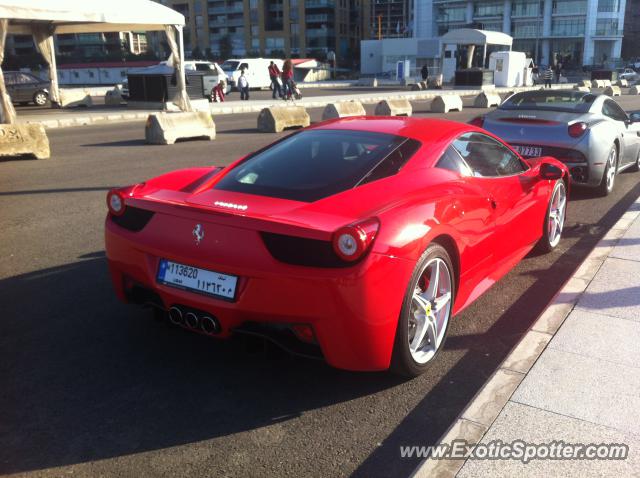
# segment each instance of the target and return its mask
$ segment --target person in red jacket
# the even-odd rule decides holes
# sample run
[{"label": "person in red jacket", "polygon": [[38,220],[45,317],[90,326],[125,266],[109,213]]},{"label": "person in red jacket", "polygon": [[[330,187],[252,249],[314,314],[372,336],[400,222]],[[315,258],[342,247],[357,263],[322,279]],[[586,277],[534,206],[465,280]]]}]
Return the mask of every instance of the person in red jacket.
[{"label": "person in red jacket", "polygon": [[224,90],[225,84],[223,80],[220,80],[218,84],[213,88],[212,89],[210,94],[211,98],[211,102],[224,102],[225,100]]},{"label": "person in red jacket", "polygon": [[292,81],[293,75],[293,67],[291,59],[287,59],[284,63],[282,72],[281,76],[283,85],[283,99],[287,99],[291,97],[293,93]]},{"label": "person in red jacket", "polygon": [[276,98],[276,94],[282,98],[282,93],[280,83],[280,77],[281,73],[277,65],[272,61],[271,61],[268,69],[272,87],[273,92],[272,97],[274,99]]}]

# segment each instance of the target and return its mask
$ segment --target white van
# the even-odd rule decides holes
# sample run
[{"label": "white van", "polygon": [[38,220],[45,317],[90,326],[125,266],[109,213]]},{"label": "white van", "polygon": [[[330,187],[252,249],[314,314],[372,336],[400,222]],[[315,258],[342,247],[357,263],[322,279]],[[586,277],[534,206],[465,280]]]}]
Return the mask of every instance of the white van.
[{"label": "white van", "polygon": [[269,88],[271,84],[271,80],[269,75],[268,68],[272,60],[282,71],[283,64],[283,60],[272,58],[251,58],[247,59],[230,59],[225,61],[221,66],[222,70],[227,74],[229,84],[232,88],[236,88],[237,82],[242,70],[244,71],[251,89],[258,89]]},{"label": "white van", "polygon": [[[203,97],[208,97],[212,88],[218,85],[220,78],[226,81],[225,93],[231,92],[231,87],[227,80],[227,75],[217,63],[203,60],[185,60],[184,64],[185,66],[185,71],[196,71],[203,72],[205,76],[203,78]],[[171,65],[168,60],[161,64]]]}]

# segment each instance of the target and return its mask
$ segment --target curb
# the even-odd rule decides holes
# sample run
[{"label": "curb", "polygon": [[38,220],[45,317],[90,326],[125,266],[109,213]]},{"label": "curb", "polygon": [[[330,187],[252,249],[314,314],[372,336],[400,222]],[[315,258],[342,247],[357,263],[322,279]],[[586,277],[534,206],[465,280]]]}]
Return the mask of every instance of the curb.
[{"label": "curb", "polygon": [[[356,100],[364,104],[374,104],[384,100],[397,99],[405,99],[410,101],[431,100],[437,96],[446,95],[473,96],[485,91],[480,89],[472,90],[431,90],[427,92],[413,91],[398,91],[390,94],[380,93],[366,93],[342,95],[330,97],[312,97],[295,102],[295,105],[307,108],[322,108],[332,102]],[[33,118],[22,121],[18,118],[21,123],[42,123],[46,129],[51,129],[119,122],[128,122],[142,120],[146,120],[149,114],[157,113],[158,109],[133,112],[107,112],[103,113],[83,112],[79,117],[69,113],[68,118],[38,120]],[[272,101],[263,101],[248,103],[238,101],[239,105],[229,105],[215,104],[210,106],[211,115],[219,115],[253,113],[258,113],[264,108],[283,105]],[[494,89],[498,93],[503,93],[536,90],[538,86],[513,88],[503,87]],[[563,89],[572,88],[573,84],[552,85],[552,89]]]},{"label": "curb", "polygon": [[[542,313],[520,340],[439,440],[437,444],[449,444],[456,440],[464,440],[472,446],[480,442],[513,394],[565,320],[572,311],[610,253],[633,223],[640,215],[640,211],[627,210],[598,243],[554,297]],[[461,459],[439,460],[428,458],[419,464],[409,478],[444,477],[454,477],[462,468],[467,460]],[[639,199],[632,204],[638,204]]]}]

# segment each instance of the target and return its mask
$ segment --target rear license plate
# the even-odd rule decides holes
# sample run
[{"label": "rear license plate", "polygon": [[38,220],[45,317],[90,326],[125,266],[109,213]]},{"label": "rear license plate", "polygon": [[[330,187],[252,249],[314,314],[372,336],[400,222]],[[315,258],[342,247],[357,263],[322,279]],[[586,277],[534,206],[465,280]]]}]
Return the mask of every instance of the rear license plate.
[{"label": "rear license plate", "polygon": [[542,147],[531,146],[519,145],[514,145],[513,147],[515,151],[519,153],[522,157],[538,157],[542,156]]},{"label": "rear license plate", "polygon": [[165,259],[161,259],[159,265],[157,277],[158,282],[166,285],[204,294],[231,300],[235,298],[238,277],[182,264],[170,261]]}]

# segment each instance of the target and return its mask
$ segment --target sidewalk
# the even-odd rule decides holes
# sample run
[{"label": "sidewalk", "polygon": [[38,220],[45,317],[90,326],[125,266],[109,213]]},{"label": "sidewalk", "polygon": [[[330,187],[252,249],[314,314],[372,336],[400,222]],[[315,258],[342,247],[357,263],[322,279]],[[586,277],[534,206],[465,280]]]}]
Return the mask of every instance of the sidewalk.
[{"label": "sidewalk", "polygon": [[599,243],[533,326],[441,439],[440,443],[451,443],[455,440],[486,444],[496,440],[509,443],[519,440],[532,444],[560,442],[575,444],[626,444],[630,448],[627,460],[556,460],[534,459],[526,464],[516,459],[425,460],[414,472],[413,477],[469,477],[608,476],[613,477],[640,476],[640,198],[631,207]]}]

